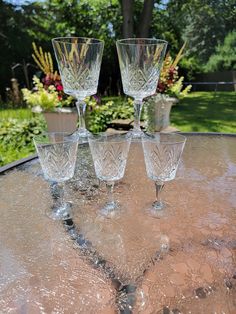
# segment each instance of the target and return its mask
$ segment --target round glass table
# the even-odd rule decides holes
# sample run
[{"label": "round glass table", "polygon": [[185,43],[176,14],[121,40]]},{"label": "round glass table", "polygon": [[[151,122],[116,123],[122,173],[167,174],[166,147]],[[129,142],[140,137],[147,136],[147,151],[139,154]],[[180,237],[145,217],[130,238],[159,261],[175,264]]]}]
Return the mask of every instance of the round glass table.
[{"label": "round glass table", "polygon": [[167,183],[162,196],[171,206],[163,217],[157,219],[147,215],[146,210],[155,197],[154,184],[146,176],[142,147],[140,141],[131,144],[125,177],[115,186],[115,195],[122,209],[120,215],[113,219],[104,218],[97,214],[107,196],[104,184],[96,179],[88,145],[82,144],[79,148],[75,177],[66,184],[66,198],[72,203],[73,213],[72,219],[56,222],[49,219],[44,213],[61,197],[56,183],[49,183],[44,180],[37,156],[1,168],[0,201],[0,313],[153,313],[232,314],[236,312],[236,136],[219,134],[188,134],[186,144],[175,180]]}]

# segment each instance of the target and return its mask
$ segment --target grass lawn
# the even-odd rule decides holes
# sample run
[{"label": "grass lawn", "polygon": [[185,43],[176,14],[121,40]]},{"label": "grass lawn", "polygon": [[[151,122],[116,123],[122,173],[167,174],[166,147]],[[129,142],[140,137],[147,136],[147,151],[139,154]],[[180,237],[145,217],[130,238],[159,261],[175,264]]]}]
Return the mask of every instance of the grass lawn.
[{"label": "grass lawn", "polygon": [[189,94],[186,98],[182,99],[178,104],[172,107],[171,114],[171,124],[177,127],[180,131],[191,132],[213,132],[232,133],[236,133],[236,92],[217,92],[216,94],[213,92],[194,92]]},{"label": "grass lawn", "polygon": [[30,109],[26,108],[8,109],[1,109],[0,107],[0,122],[3,119],[7,119],[12,118],[21,120],[25,119],[29,119],[33,117],[33,114]]}]

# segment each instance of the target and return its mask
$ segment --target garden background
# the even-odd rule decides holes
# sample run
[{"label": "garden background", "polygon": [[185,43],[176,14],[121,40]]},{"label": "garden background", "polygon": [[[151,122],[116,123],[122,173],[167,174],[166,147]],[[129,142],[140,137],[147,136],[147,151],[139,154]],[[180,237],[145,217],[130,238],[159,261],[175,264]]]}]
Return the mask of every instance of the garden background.
[{"label": "garden background", "polygon": [[[90,106],[88,116],[89,126],[92,131],[104,131],[114,118],[131,118],[133,113],[128,99],[123,96],[115,43],[117,39],[126,37],[152,37],[164,39],[169,42],[168,51],[174,57],[186,41],[184,56],[179,63],[179,75],[184,77],[185,82],[195,82],[208,80],[236,82],[236,5],[235,0],[158,0],[122,0],[76,0],[47,0],[36,2],[12,1],[0,1],[0,136],[0,166],[26,156],[34,151],[31,137],[45,129],[45,122],[41,114],[34,114],[26,106],[22,99],[15,99],[11,81],[12,77],[17,78],[20,88],[32,88],[32,78],[34,74],[41,75],[32,57],[32,43],[34,42],[53,55],[51,38],[61,36],[82,36],[99,38],[105,40],[105,46],[98,90],[98,95],[101,100],[97,106]],[[218,90],[214,91],[215,85],[193,85],[192,92],[173,107],[171,114],[171,123],[181,131],[236,133],[236,112],[235,108],[236,100],[235,85],[228,85],[219,85]]]}]

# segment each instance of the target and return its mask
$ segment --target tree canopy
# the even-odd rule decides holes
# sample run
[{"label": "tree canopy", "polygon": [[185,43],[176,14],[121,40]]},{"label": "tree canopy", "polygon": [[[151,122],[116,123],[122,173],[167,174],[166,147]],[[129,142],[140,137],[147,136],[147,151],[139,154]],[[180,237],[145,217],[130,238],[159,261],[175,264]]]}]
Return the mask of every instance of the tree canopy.
[{"label": "tree canopy", "polygon": [[[34,41],[48,51],[52,52],[51,39],[55,37],[76,35],[77,36],[96,37],[105,41],[105,45],[101,76],[101,92],[107,90],[113,93],[117,93],[119,77],[119,70],[115,47],[116,39],[127,37],[153,37],[168,40],[171,54],[175,54],[186,40],[187,46],[181,65],[186,74],[193,77],[196,72],[216,69],[231,69],[232,63],[228,62],[215,61],[220,56],[226,55],[224,59],[230,59],[234,52],[232,38],[235,30],[236,10],[235,0],[112,0],[51,0],[37,1],[18,6],[0,0],[0,68],[0,91],[2,92],[9,82],[12,75],[11,68],[15,63],[29,62],[33,63],[32,56],[32,42]],[[18,77],[24,86],[23,74],[18,72]]]}]

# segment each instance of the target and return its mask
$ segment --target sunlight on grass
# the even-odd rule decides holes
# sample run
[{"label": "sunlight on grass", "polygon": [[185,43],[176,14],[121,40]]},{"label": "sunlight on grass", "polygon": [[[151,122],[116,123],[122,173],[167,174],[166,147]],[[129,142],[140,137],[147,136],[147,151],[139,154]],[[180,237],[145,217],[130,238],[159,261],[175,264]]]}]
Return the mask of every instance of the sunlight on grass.
[{"label": "sunlight on grass", "polygon": [[29,119],[33,117],[33,114],[30,109],[26,108],[19,108],[15,109],[0,109],[0,119],[7,119],[11,118],[23,120],[24,119]]},{"label": "sunlight on grass", "polygon": [[180,131],[189,132],[213,132],[232,133],[236,133],[236,92],[194,92],[189,94],[186,98],[182,99],[177,105],[172,107],[171,116],[171,121],[173,126],[177,127]]}]

